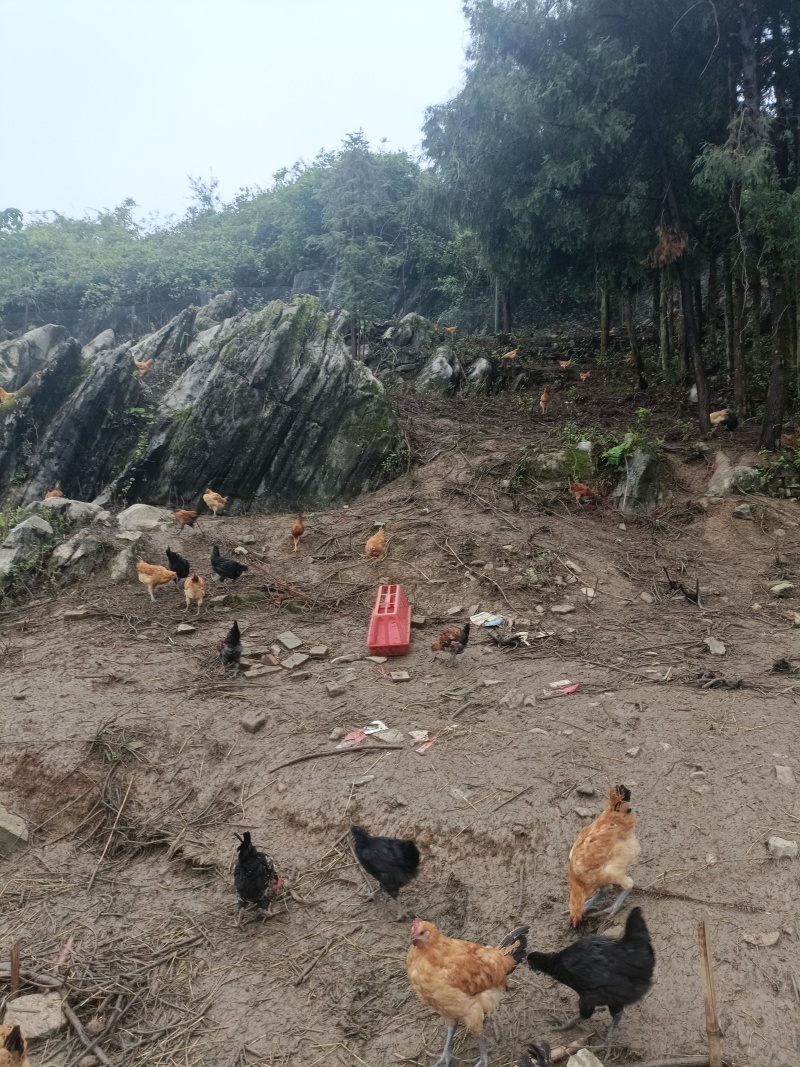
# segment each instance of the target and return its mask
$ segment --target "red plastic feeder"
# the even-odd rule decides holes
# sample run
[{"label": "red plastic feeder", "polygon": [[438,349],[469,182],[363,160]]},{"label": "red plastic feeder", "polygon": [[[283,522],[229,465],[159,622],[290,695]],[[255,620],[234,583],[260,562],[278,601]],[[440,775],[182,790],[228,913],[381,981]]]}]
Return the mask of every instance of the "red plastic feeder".
[{"label": "red plastic feeder", "polygon": [[405,655],[410,649],[410,624],[411,610],[403,591],[399,585],[384,585],[379,588],[368,631],[367,646],[371,654],[389,657]]}]

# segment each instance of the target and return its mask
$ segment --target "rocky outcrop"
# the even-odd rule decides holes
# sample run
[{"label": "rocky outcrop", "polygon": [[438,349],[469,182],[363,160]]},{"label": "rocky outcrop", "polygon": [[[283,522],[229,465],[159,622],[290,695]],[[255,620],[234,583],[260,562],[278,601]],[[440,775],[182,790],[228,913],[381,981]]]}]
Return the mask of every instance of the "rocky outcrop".
[{"label": "rocky outcrop", "polygon": [[43,370],[55,356],[63,342],[67,339],[67,331],[64,327],[55,325],[46,325],[30,331],[18,339],[10,340],[0,344],[0,386],[10,392],[17,391],[29,382],[33,375]]},{"label": "rocky outcrop", "polygon": [[662,504],[665,497],[663,478],[665,467],[663,458],[638,447],[626,462],[626,473],[614,489],[612,495],[618,511],[624,515],[646,514]]},{"label": "rocky outcrop", "polygon": [[[237,311],[236,293],[222,294],[200,313],[191,307],[135,346],[107,347],[110,337],[97,337],[86,359],[75,340],[61,340],[23,390],[0,407],[0,493],[9,505],[37,502],[59,481],[66,496],[114,502],[197,505],[207,485],[230,497],[229,512],[255,505],[267,509],[323,506],[379,485],[382,463],[400,434],[383,388],[364,364],[352,361],[339,334],[333,331],[318,300],[300,296],[287,305],[275,301],[259,312]],[[152,371],[141,379],[134,373],[133,359],[154,361]]]},{"label": "rocky outcrop", "polygon": [[453,358],[449,345],[441,345],[425,365],[416,380],[415,387],[416,391],[420,393],[449,394],[454,390],[457,382],[457,375],[453,365]]}]

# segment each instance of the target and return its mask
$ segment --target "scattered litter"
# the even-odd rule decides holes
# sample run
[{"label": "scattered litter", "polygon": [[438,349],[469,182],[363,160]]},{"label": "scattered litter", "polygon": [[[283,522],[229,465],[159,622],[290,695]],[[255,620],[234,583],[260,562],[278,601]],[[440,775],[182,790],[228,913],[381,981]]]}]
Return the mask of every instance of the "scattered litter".
[{"label": "scattered litter", "polygon": [[351,781],[351,786],[360,786],[369,783],[375,779],[375,775],[365,774]]},{"label": "scattered litter", "polygon": [[773,931],[765,934],[743,934],[741,940],[746,943],[758,947],[770,947],[776,944],[780,938],[780,931]]},{"label": "scattered litter", "polygon": [[550,698],[557,695],[569,695],[575,692],[579,689],[579,683],[570,684],[561,688],[554,689],[547,689],[543,690],[543,696],[546,698]]},{"label": "scattered litter", "polygon": [[454,724],[436,733],[426,741],[414,750],[419,754],[423,754],[439,740],[443,736],[457,728],[457,724]]},{"label": "scattered litter", "polygon": [[409,732],[409,737],[414,744],[419,744],[428,740],[430,736],[429,731],[425,730],[413,730]]},{"label": "scattered litter", "polygon": [[336,747],[340,749],[354,747],[364,741],[366,737],[372,734],[388,730],[387,725],[379,720],[375,720],[361,728],[348,733]]},{"label": "scattered litter", "polygon": [[723,642],[712,636],[707,636],[703,642],[711,654],[716,655],[726,655],[726,647]]}]

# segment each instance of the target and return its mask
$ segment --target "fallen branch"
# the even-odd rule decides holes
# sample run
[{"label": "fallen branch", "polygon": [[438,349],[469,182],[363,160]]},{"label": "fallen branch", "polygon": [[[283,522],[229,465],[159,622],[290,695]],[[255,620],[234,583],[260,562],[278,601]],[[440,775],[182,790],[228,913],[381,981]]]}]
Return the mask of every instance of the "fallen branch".
[{"label": "fallen branch", "polygon": [[131,778],[127,789],[119,808],[113,825],[100,858],[91,876],[87,887],[87,891],[91,889],[98,871],[104,859],[113,837],[120,819],[133,783],[133,778]]},{"label": "fallen branch", "polygon": [[111,1061],[97,1044],[98,1038],[90,1038],[85,1031],[80,1021],[72,1009],[68,1002],[64,999],[61,1006],[65,1016],[74,1030],[78,1038],[86,1051],[91,1050],[100,1062],[106,1065],[106,1067],[112,1067]]},{"label": "fallen branch", "polygon": [[347,749],[339,749],[331,751],[307,754],[293,759],[277,765],[269,769],[267,773],[272,773],[280,769],[293,765],[319,758],[349,754],[358,754],[366,752],[380,752],[400,750],[404,747],[401,745],[381,745],[379,746],[369,746],[365,747],[361,746]]},{"label": "fallen branch", "polygon": [[700,956],[706,1024],[709,1048],[709,1055],[708,1059],[710,1067],[722,1067],[721,1034],[718,1020],[709,934],[707,920],[703,919],[698,925],[698,937]]}]

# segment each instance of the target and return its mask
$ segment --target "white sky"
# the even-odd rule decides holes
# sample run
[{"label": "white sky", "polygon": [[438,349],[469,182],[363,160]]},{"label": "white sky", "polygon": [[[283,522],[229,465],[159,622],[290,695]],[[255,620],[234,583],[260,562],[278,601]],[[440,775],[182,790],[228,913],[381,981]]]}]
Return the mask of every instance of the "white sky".
[{"label": "white sky", "polygon": [[362,128],[375,147],[386,136],[389,148],[419,149],[424,108],[447,99],[460,85],[467,34],[460,0],[0,0],[3,52],[0,68],[3,160],[0,166],[0,209],[13,206],[25,211],[53,209],[70,216],[114,206],[129,195],[140,205],[140,213],[182,214],[190,201],[188,175],[219,178],[221,196],[227,201],[241,186],[269,185],[274,171],[338,146],[346,134]]}]

